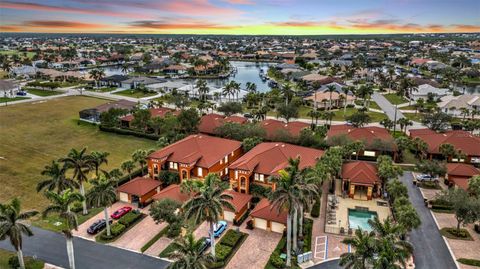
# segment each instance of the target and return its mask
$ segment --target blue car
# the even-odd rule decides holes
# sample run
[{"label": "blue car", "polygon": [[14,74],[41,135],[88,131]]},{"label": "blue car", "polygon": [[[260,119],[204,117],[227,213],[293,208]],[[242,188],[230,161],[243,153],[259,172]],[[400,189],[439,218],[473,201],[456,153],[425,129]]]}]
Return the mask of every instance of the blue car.
[{"label": "blue car", "polygon": [[21,96],[25,96],[28,94],[24,91],[20,91],[16,93],[16,95]]},{"label": "blue car", "polygon": [[210,239],[206,237],[203,237],[201,238],[202,242],[199,248],[200,253],[203,253],[209,246],[210,248],[211,243]]},{"label": "blue car", "polygon": [[227,229],[227,222],[225,221],[220,221],[214,225],[214,237],[217,238]]}]

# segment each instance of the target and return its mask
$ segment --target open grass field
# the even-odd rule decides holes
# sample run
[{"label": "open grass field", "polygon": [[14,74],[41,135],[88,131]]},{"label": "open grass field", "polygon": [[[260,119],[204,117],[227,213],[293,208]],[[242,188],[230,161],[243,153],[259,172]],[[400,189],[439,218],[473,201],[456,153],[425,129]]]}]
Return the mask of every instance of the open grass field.
[{"label": "open grass field", "polygon": [[138,98],[142,98],[156,95],[159,94],[155,92],[151,92],[145,93],[141,91],[132,89],[133,90],[129,89],[125,90],[113,93],[116,95],[119,95],[129,97]]},{"label": "open grass field", "polygon": [[48,164],[53,160],[65,156],[72,147],[80,149],[85,146],[90,150],[106,151],[110,153],[108,166],[104,168],[110,170],[119,166],[121,162],[130,159],[131,153],[137,149],[147,149],[155,147],[154,141],[102,132],[95,126],[84,123],[78,124],[78,111],[87,108],[93,107],[107,102],[106,100],[78,96],[58,98],[51,100],[0,107],[0,175],[1,181],[0,202],[5,202],[14,197],[21,197],[23,208],[41,210],[46,206],[48,201],[41,194],[37,194],[35,190],[36,184],[43,178],[40,174],[44,166]]},{"label": "open grass field", "polygon": [[12,55],[16,54],[22,57],[26,54],[26,58],[27,56],[30,60],[35,54],[35,52],[22,52],[15,50],[2,50],[1,52],[0,50],[0,54],[5,55]]},{"label": "open grass field", "polygon": [[400,96],[395,93],[388,93],[390,94],[385,94],[384,96],[388,101],[394,105],[396,104],[400,104],[407,103],[408,101],[407,99],[402,96]]},{"label": "open grass field", "polygon": [[0,97],[0,103],[4,103],[8,102],[17,101],[21,100],[30,99],[30,97],[15,97],[11,98],[5,97]]},{"label": "open grass field", "polygon": [[34,88],[24,88],[28,93],[39,96],[44,97],[58,95],[62,94],[64,93],[60,91],[50,90],[46,90]]}]

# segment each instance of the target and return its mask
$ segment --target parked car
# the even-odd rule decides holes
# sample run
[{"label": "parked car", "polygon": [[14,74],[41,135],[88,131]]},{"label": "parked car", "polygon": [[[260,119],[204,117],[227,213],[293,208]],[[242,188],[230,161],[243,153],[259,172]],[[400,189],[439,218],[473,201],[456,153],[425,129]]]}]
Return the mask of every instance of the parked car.
[{"label": "parked car", "polygon": [[28,94],[24,91],[20,91],[16,93],[16,95],[21,96],[25,96]]},{"label": "parked car", "polygon": [[214,235],[216,238],[220,236],[227,228],[227,222],[225,221],[218,221],[214,226]]},{"label": "parked car", "polygon": [[200,253],[203,253],[209,246],[210,248],[211,242],[211,240],[210,239],[206,237],[203,237],[201,238],[202,242],[199,248]]},{"label": "parked car", "polygon": [[128,206],[124,206],[126,207],[123,207],[115,211],[111,216],[111,218],[115,219],[119,219],[120,218],[132,210],[132,207]]},{"label": "parked car", "polygon": [[[91,225],[90,226],[87,230],[87,233],[93,235],[104,229],[106,227],[106,223],[105,219],[101,219],[99,220],[98,220]],[[112,223],[112,220],[109,220],[110,224]]]},{"label": "parked car", "polygon": [[417,180],[420,181],[436,181],[434,182],[438,181],[438,177],[433,177],[427,174],[418,174],[416,177]]}]

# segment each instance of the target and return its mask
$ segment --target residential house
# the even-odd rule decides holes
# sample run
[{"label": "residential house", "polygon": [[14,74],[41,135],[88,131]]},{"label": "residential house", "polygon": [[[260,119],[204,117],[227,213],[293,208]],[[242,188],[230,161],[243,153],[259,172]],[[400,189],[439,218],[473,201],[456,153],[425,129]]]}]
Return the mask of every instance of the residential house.
[{"label": "residential house", "polygon": [[[152,119],[153,118],[157,117],[164,118],[167,114],[171,113],[172,115],[176,115],[180,114],[180,111],[167,108],[159,107],[161,108],[153,108],[149,109],[150,114]],[[129,114],[127,115],[120,118],[120,119],[122,127],[126,128],[130,128],[131,127],[131,123],[134,118],[134,114]]]},{"label": "residential house", "polygon": [[358,128],[347,124],[342,125],[332,125],[326,135],[327,143],[334,146],[338,139],[344,139],[351,142],[358,141],[362,141],[364,144],[364,149],[357,153],[356,151],[354,154],[366,159],[371,159],[383,154],[389,154],[395,159],[396,157],[397,149],[394,138],[387,129],[380,127],[362,127]]},{"label": "residential house", "polygon": [[449,163],[446,165],[447,171],[445,178],[445,183],[452,187],[454,186],[467,190],[468,188],[468,183],[469,179],[476,175],[480,175],[480,170],[472,165],[468,164],[460,163]]},{"label": "residential house", "polygon": [[20,90],[19,86],[15,81],[11,80],[2,80],[4,79],[0,80],[0,97],[5,97],[12,98],[16,96],[16,95]]},{"label": "residential house", "polygon": [[131,203],[135,203],[142,207],[149,204],[152,200],[152,197],[160,191],[161,181],[149,178],[139,177],[134,178],[136,179],[131,180],[117,188],[117,192],[119,196],[119,200],[123,202]]},{"label": "residential house", "polygon": [[237,192],[232,190],[227,190],[223,193],[229,195],[233,198],[229,201],[232,205],[235,210],[229,209],[231,208],[224,207],[223,215],[222,218],[227,221],[232,222],[236,222],[243,218],[249,209],[251,200],[253,196],[249,194]]},{"label": "residential house", "polygon": [[182,192],[181,190],[181,186],[177,184],[172,184],[163,189],[153,196],[152,197],[153,200],[158,201],[165,199],[170,199],[175,201],[179,203],[180,204],[182,204],[191,198],[188,194]]},{"label": "residential house", "polygon": [[465,155],[465,158],[452,158],[451,162],[463,162],[476,164],[480,164],[480,137],[474,135],[466,131],[458,130],[447,131],[443,133],[438,133],[429,129],[417,129],[413,130],[410,130],[410,137],[414,139],[417,137],[427,143],[428,147],[427,153],[430,159],[442,156],[439,149],[442,144],[449,144],[453,145],[455,149]]},{"label": "residential house", "polygon": [[438,88],[433,86],[429,84],[423,84],[419,86],[418,86],[417,90],[412,92],[411,96],[412,96],[413,100],[417,101],[418,99],[428,100],[430,96],[434,98],[435,102],[438,99],[443,97],[449,94],[449,89],[447,88]]},{"label": "residential house", "polygon": [[100,86],[113,87],[121,87],[122,85],[122,81],[125,81],[129,79],[129,77],[125,75],[120,75],[116,74],[118,75],[114,75],[106,77],[105,77],[99,80],[99,82],[98,82]]},{"label": "residential house", "polygon": [[295,121],[287,123],[283,122],[283,121],[271,119],[267,119],[260,122],[260,127],[265,130],[266,138],[271,141],[274,141],[280,138],[290,137],[293,138],[298,138],[302,130],[306,128],[310,128],[310,124],[303,122]]},{"label": "residential house", "polygon": [[378,176],[377,166],[373,163],[364,161],[354,161],[352,162],[348,162],[343,164],[341,173],[342,179],[342,193],[345,193],[351,198],[363,200],[370,200],[373,198],[379,197],[381,194],[381,182]]},{"label": "residential house", "polygon": [[253,224],[255,228],[261,229],[278,233],[283,233],[286,227],[287,221],[287,212],[276,207],[271,204],[267,198],[262,198],[253,210],[251,211],[250,215],[252,219]]},{"label": "residential house", "polygon": [[138,77],[133,77],[128,79],[121,82],[121,88],[130,89],[135,89],[139,86],[141,85],[148,86],[161,83],[166,81],[167,80],[154,78],[148,77],[140,76]]},{"label": "residential house", "polygon": [[130,112],[133,108],[134,109],[137,104],[136,102],[125,100],[121,100],[115,101],[103,104],[98,106],[94,108],[90,108],[82,110],[79,112],[79,116],[80,120],[81,120],[94,123],[100,123],[100,117],[101,113],[105,112],[113,108],[122,109],[127,110],[126,114]]},{"label": "residential house", "polygon": [[466,94],[462,95],[456,97],[450,96],[445,97],[442,102],[439,103],[438,106],[442,111],[452,116],[457,117],[468,117],[468,115],[463,112],[466,110],[472,111],[472,110],[476,111],[480,111],[480,95],[476,94],[470,95]]},{"label": "residential house", "polygon": [[181,180],[193,178],[203,178],[210,173],[215,173],[222,177],[228,175],[228,166],[236,160],[243,154],[241,142],[222,138],[199,134],[195,134],[187,137],[149,155],[147,159],[148,163],[148,172],[151,178],[158,178],[161,170],[165,170],[178,172]]},{"label": "residential house", "polygon": [[208,134],[213,134],[211,135],[217,134],[216,129],[221,126],[228,122],[242,124],[246,123],[248,121],[247,118],[240,116],[231,116],[227,117],[223,115],[212,113],[211,114],[207,114],[201,117],[200,123],[198,127],[199,132],[201,133]]},{"label": "residential house", "polygon": [[316,162],[322,155],[324,151],[285,143],[268,142],[270,143],[262,143],[256,146],[229,166],[229,175],[231,188],[236,191],[249,194],[250,190],[251,184],[256,184],[264,187],[275,188],[274,183],[269,179],[273,176],[277,176],[279,171],[288,167],[288,162],[290,158],[295,158],[300,157],[300,163],[299,165],[301,169],[314,166]]}]

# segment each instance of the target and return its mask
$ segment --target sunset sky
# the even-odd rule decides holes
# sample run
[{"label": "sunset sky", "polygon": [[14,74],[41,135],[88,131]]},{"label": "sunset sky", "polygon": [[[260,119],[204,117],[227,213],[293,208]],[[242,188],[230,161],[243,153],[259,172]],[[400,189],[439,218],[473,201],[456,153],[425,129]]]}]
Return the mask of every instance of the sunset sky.
[{"label": "sunset sky", "polygon": [[111,1],[101,0],[0,0],[0,32],[50,32],[73,33],[152,33],[201,34],[273,34],[277,35],[304,34],[361,34],[394,33],[448,32],[480,32],[480,0],[397,0],[393,1],[379,0],[206,0],[115,0]]}]

